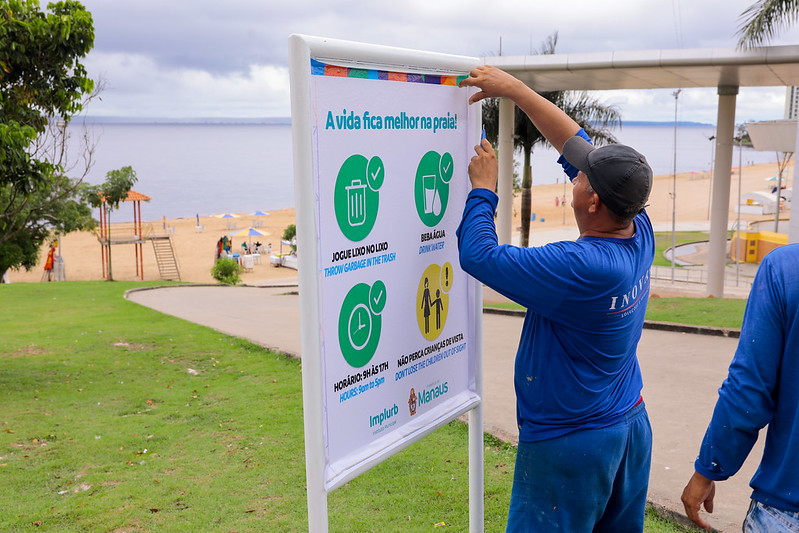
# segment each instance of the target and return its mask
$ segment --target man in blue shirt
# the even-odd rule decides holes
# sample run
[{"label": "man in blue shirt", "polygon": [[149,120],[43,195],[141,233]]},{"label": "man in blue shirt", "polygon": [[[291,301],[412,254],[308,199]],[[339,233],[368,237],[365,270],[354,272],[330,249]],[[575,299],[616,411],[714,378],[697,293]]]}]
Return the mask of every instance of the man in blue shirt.
[{"label": "man in blue shirt", "polygon": [[487,97],[510,97],[530,118],[547,140],[563,155],[559,161],[574,183],[572,207],[581,237],[575,242],[558,242],[530,249],[498,244],[495,228],[497,161],[490,143],[483,139],[468,169],[473,188],[467,199],[458,234],[461,266],[470,275],[528,308],[514,365],[519,440],[507,531],[642,532],[651,455],[651,429],[641,396],[642,381],[636,353],[649,293],[649,272],[654,256],[654,238],[651,223],[644,210],[652,185],[652,172],[644,157],[630,147],[615,144],[594,149],[583,129],[563,111],[512,76],[494,67],[480,66],[461,84],[482,89],[470,98],[470,104]]},{"label": "man in blue shirt", "polygon": [[768,425],[764,452],[758,470],[750,481],[752,502],[744,522],[744,532],[764,532],[799,531],[799,388],[796,383],[799,373],[799,245],[793,244],[776,249],[766,256],[758,269],[746,307],[739,343],[726,379],[719,390],[719,398],[695,463],[695,473],[684,490],[682,499],[688,517],[703,528],[710,528],[709,524],[699,516],[702,503],[708,512],[712,512],[716,481],[726,480],[738,471],[758,437],[759,430]]}]

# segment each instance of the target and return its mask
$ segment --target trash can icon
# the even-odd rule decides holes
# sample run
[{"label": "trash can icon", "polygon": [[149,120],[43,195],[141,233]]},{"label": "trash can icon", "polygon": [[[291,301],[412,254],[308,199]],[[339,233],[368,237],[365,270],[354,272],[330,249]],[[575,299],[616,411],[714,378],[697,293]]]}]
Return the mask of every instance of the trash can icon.
[{"label": "trash can icon", "polygon": [[364,224],[366,220],[366,189],[367,185],[358,179],[353,181],[350,186],[345,187],[347,194],[347,209],[348,221],[350,226],[359,226]]}]

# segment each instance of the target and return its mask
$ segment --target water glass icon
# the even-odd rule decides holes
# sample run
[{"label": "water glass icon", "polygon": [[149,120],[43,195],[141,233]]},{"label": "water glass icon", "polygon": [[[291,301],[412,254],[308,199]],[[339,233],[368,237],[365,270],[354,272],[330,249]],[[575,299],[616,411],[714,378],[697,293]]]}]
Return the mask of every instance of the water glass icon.
[{"label": "water glass icon", "polygon": [[359,226],[364,224],[366,220],[366,184],[362,184],[359,179],[353,181],[350,186],[346,186],[347,196],[347,205],[348,221],[351,226]]},{"label": "water glass icon", "polygon": [[425,175],[421,178],[423,179],[424,203],[424,211],[427,215],[433,212],[434,202],[436,194],[436,190],[435,186],[436,180],[436,175]]}]

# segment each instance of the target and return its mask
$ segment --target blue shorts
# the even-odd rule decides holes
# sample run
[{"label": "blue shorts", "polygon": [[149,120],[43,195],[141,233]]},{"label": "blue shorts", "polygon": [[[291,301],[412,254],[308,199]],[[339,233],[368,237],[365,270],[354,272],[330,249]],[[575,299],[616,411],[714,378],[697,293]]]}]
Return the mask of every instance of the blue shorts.
[{"label": "blue shorts", "polygon": [[752,500],[749,510],[743,524],[743,533],[754,533],[799,532],[799,512],[786,511],[780,510],[757,501]]},{"label": "blue shorts", "polygon": [[621,422],[606,428],[582,430],[557,438],[536,442],[519,442],[506,532],[551,532],[560,531],[573,533],[592,532],[642,532],[651,460],[652,432],[645,406],[642,401],[627,413]]}]

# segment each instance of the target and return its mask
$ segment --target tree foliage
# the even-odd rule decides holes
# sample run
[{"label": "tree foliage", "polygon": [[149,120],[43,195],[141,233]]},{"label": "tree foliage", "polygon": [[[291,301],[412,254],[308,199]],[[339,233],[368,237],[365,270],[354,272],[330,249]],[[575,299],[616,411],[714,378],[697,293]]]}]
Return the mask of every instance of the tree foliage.
[{"label": "tree foliage", "polygon": [[11,268],[23,267],[29,269],[35,265],[39,248],[53,230],[63,233],[89,227],[93,224],[81,178],[70,178],[65,175],[63,157],[66,144],[66,127],[71,117],[82,109],[86,98],[91,96],[95,85],[80,62],[93,47],[94,33],[92,18],[80,3],[70,0],[48,4],[49,13],[42,12],[37,0],[0,0],[0,274]]},{"label": "tree foliage", "polygon": [[289,242],[291,246],[293,251],[296,252],[297,248],[296,241],[296,224],[291,224],[286,227],[282,236],[282,240]]},{"label": "tree foliage", "polygon": [[138,179],[136,173],[131,166],[126,166],[119,169],[107,172],[105,181],[102,185],[86,186],[86,195],[91,205],[96,208],[103,206],[107,213],[118,208],[119,204],[127,198],[129,192]]},{"label": "tree foliage", "polygon": [[[131,166],[125,166],[120,169],[108,171],[106,175],[106,179],[103,184],[83,187],[85,196],[92,207],[103,209],[105,216],[105,224],[110,226],[111,220],[111,212],[118,208],[119,204],[127,198],[128,194],[132,187],[138,179],[135,172]],[[108,247],[108,276],[109,280],[113,281],[110,244]]]},{"label": "tree foliage", "polygon": [[744,49],[750,49],[770,41],[781,31],[796,23],[799,18],[799,0],[758,0],[744,11],[740,16],[741,22],[737,34],[739,38],[738,46]]},{"label": "tree foliage", "polygon": [[211,270],[212,277],[221,283],[228,285],[235,285],[240,282],[240,275],[242,271],[242,266],[237,263],[233,258],[224,257],[217,260]]}]

